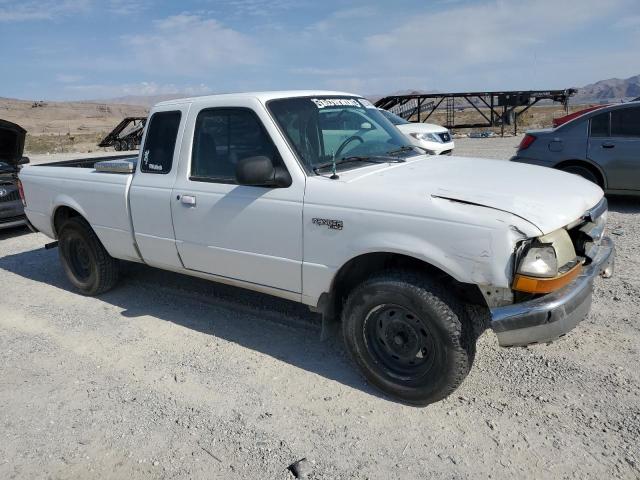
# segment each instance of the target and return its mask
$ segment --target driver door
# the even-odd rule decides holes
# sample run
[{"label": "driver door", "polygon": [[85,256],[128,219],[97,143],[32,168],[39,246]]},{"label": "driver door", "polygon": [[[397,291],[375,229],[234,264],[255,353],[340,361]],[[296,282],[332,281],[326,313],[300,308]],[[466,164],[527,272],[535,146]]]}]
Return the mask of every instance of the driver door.
[{"label": "driver door", "polygon": [[235,167],[242,158],[265,155],[284,166],[277,148],[254,110],[247,108],[202,108],[195,116],[191,145],[182,148],[191,154],[189,159],[183,159],[188,169],[185,175],[179,175],[174,187],[171,206],[178,252],[185,268],[280,290],[283,297],[301,293],[302,244],[302,216],[304,185],[295,180],[289,188],[273,188],[238,185],[235,178]]}]

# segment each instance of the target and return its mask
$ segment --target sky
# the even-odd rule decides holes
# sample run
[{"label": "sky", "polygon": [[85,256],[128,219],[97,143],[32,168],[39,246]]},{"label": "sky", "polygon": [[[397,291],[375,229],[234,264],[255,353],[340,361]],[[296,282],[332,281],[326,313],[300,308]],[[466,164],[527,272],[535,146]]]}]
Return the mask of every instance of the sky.
[{"label": "sky", "polygon": [[640,0],[366,0],[173,0],[0,0],[0,97],[55,100],[103,99],[133,95],[155,95],[181,93],[188,95],[241,91],[295,89],[334,89],[366,95],[386,94],[406,90],[470,91],[508,89],[550,89],[580,86],[611,77],[623,78],[640,74]]}]

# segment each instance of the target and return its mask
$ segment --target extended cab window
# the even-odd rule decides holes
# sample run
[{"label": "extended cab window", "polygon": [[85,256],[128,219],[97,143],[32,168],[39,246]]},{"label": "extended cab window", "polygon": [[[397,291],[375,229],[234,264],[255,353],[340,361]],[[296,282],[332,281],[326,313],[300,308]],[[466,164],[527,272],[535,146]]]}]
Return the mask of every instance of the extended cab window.
[{"label": "extended cab window", "polygon": [[640,108],[625,108],[611,111],[611,136],[616,137],[640,137]]},{"label": "extended cab window", "polygon": [[591,122],[591,128],[590,133],[591,137],[609,137],[609,112],[608,112],[593,116]]},{"label": "extended cab window", "polygon": [[207,109],[200,112],[196,120],[194,136],[191,171],[191,179],[198,181],[210,181],[224,183],[236,183],[235,171],[238,162],[246,158],[257,156],[266,156],[272,159],[275,165],[282,164],[276,148],[254,112],[245,108],[228,109]]},{"label": "extended cab window", "polygon": [[146,136],[142,157],[141,171],[147,173],[166,174],[171,171],[176,141],[182,112],[176,111],[169,112],[156,112],[151,118]]}]

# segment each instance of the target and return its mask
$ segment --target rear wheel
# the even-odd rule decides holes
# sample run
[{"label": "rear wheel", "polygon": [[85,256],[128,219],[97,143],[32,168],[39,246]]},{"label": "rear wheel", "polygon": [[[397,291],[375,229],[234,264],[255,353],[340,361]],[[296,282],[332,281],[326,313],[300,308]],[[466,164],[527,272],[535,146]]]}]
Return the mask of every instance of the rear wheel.
[{"label": "rear wheel", "polygon": [[135,141],[133,138],[131,138],[127,140],[127,149],[131,151],[135,150],[136,146]]},{"label": "rear wheel", "polygon": [[378,276],[364,282],[349,295],[343,311],[343,334],[346,347],[369,381],[384,392],[409,404],[426,405],[443,399],[455,390],[465,378],[473,362],[475,351],[475,338],[472,325],[463,304],[428,278],[408,272],[397,272]]},{"label": "rear wheel", "polygon": [[84,219],[80,217],[71,217],[61,226],[59,234],[59,253],[62,265],[69,279],[80,292],[86,295],[96,295],[111,289],[116,283],[118,279],[118,262],[108,254],[95,233]]},{"label": "rear wheel", "polygon": [[570,173],[578,175],[593,183],[594,183],[602,187],[601,183],[597,175],[593,171],[593,170],[587,167],[579,165],[568,165],[570,166],[561,167],[561,170]]},{"label": "rear wheel", "polygon": [[117,151],[121,151],[122,149],[121,144],[119,140],[116,140],[113,145],[115,150]]}]

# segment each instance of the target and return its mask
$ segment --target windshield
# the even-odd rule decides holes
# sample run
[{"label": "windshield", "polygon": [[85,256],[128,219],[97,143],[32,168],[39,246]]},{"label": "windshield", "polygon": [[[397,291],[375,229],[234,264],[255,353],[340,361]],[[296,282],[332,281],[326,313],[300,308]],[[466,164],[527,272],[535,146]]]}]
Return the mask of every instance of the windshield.
[{"label": "windshield", "polygon": [[410,122],[401,117],[394,113],[383,109],[379,109],[379,110],[389,121],[395,125],[398,125],[409,124]]},{"label": "windshield", "polygon": [[[338,161],[355,157],[360,159],[386,157],[391,160],[420,154],[415,149],[407,147],[409,142],[403,134],[396,129],[378,109],[365,99],[354,97],[301,97],[273,100],[268,103],[268,108],[309,172],[322,168],[334,160]],[[340,163],[339,168],[343,170],[367,165],[367,162],[348,162]]]}]

